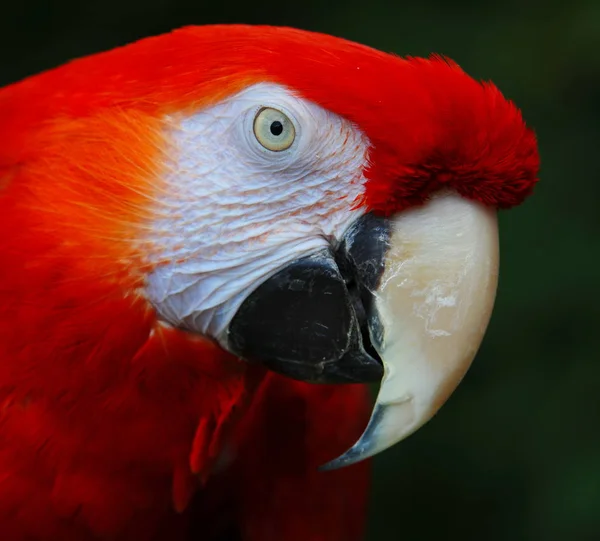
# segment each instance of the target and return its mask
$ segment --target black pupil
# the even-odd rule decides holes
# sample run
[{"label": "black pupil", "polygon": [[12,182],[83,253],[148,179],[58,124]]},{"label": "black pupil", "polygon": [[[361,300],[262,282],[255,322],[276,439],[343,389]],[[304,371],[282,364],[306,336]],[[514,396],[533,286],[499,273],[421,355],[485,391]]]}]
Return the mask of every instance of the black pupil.
[{"label": "black pupil", "polygon": [[272,135],[276,136],[280,136],[283,131],[283,126],[281,122],[279,121],[275,121],[271,123],[270,128]]}]

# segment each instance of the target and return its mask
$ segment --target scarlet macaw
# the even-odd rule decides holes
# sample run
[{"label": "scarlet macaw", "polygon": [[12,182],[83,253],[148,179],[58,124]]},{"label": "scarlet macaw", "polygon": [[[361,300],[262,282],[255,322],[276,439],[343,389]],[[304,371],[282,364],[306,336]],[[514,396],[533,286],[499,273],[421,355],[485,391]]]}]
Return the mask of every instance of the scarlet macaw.
[{"label": "scarlet macaw", "polygon": [[[190,27],[70,63],[0,90],[0,391],[0,536],[3,541],[172,540],[351,541],[363,538],[369,457],[410,434],[430,418],[459,383],[480,344],[493,304],[497,274],[496,210],[520,204],[536,183],[539,162],[535,137],[517,110],[492,84],[476,82],[451,61],[440,57],[404,59],[330,36],[285,28],[236,26]],[[365,384],[384,378],[373,414]]]}]

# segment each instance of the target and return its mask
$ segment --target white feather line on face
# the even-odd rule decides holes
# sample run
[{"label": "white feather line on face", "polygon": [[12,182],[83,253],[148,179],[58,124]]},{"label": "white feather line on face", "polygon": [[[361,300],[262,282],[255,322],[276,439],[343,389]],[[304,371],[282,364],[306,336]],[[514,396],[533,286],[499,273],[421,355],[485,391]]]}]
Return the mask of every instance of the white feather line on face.
[{"label": "white feather line on face", "polygon": [[[179,121],[171,119],[172,131],[170,135],[174,149],[167,178],[167,195],[158,203],[152,237],[156,262],[168,260],[168,264],[159,266],[148,276],[146,294],[162,318],[173,325],[219,339],[242,302],[259,284],[290,262],[336,242],[348,226],[362,211],[351,208],[364,191],[363,169],[366,163],[369,143],[364,135],[349,122],[277,85],[262,83],[250,87],[220,103]],[[297,138],[288,150],[275,153],[262,147],[253,134],[253,118],[263,106],[282,110],[294,123]]]}]

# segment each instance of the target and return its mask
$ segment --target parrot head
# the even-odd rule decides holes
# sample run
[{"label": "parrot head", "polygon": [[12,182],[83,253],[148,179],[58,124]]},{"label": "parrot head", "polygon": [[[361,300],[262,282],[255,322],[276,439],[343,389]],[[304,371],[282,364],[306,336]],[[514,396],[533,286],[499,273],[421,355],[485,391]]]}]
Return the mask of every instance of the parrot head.
[{"label": "parrot head", "polygon": [[37,211],[34,227],[59,242],[65,255],[77,244],[80,271],[114,284],[123,295],[141,299],[157,324],[211,339],[233,355],[297,379],[323,384],[382,382],[370,422],[358,443],[329,466],[336,467],[369,457],[411,434],[432,417],[461,381],[481,342],[493,308],[498,272],[497,210],[520,204],[533,190],[539,167],[536,140],[517,109],[493,84],[476,82],[451,61],[440,57],[402,58],[330,36],[284,28],[235,26],[213,26],[183,29],[74,62],[6,89],[0,98],[8,134],[0,162],[7,188],[24,167],[29,168],[28,183],[12,193],[13,205],[33,204]]}]

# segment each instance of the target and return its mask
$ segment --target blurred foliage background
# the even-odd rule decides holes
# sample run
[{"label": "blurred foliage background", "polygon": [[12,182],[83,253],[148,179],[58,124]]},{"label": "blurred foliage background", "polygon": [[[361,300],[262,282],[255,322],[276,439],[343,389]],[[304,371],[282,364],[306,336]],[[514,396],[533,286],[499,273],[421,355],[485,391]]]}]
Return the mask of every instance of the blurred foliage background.
[{"label": "blurred foliage background", "polygon": [[596,339],[600,334],[600,45],[600,0],[506,0],[499,2],[464,0],[356,1],[250,2],[243,0],[210,3],[196,0],[0,0],[0,86],[71,59],[184,25],[235,22],[287,25],[327,32],[400,54],[423,55],[438,51],[451,57],[476,78],[491,79],[522,108],[526,119],[538,132],[542,158],[542,179],[534,196],[521,207],[501,214],[502,268],[496,308],[483,347],[463,384],[433,421],[415,435],[376,459],[368,541],[460,539],[467,541],[600,541],[600,358]]}]

